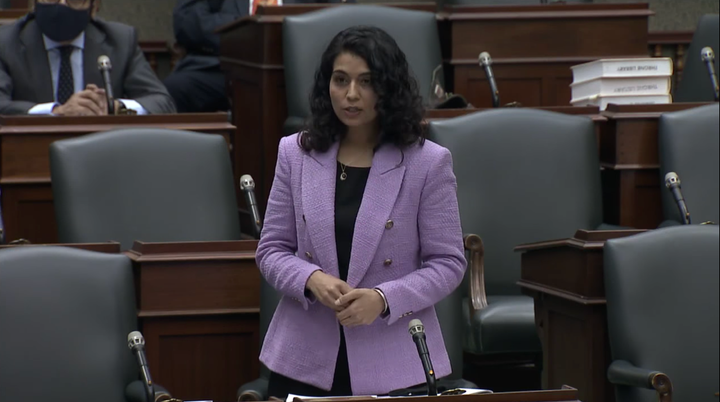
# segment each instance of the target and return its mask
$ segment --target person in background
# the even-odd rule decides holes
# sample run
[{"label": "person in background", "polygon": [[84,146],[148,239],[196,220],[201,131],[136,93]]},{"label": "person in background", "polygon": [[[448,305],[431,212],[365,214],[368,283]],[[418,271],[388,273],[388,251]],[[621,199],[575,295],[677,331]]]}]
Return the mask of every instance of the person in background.
[{"label": "person in background", "polygon": [[125,108],[133,110],[138,114],[175,113],[175,107],[172,99],[145,59],[137,41],[137,35],[133,27],[114,22],[107,22],[95,17],[99,7],[99,0],[36,0],[33,11],[12,24],[0,27],[0,115],[35,114],[77,116],[107,115],[107,103],[102,78],[97,66],[97,58],[103,54],[110,58],[112,65],[111,80],[113,95],[117,98],[115,111]]},{"label": "person in background", "polygon": [[[220,41],[219,35],[215,33],[216,29],[250,13],[251,2],[247,0],[177,0],[173,13],[174,34],[179,52],[183,55],[172,72],[163,82],[175,101],[179,112],[184,113],[195,113],[225,111],[230,108],[226,87],[225,76],[220,67],[219,53]],[[356,0],[284,0],[282,4],[331,3],[354,3]],[[253,4],[254,8],[259,4],[270,3],[257,0],[257,4]]]},{"label": "person in background", "polygon": [[446,297],[462,282],[466,266],[451,153],[447,149],[424,139],[423,107],[416,80],[411,76],[405,55],[390,35],[375,27],[351,27],[339,33],[332,40],[322,56],[310,97],[311,121],[304,131],[281,139],[274,179],[267,206],[264,225],[256,255],[258,266],[266,280],[283,295],[264,339],[260,360],[271,370],[268,394],[284,400],[289,393],[310,396],[380,395],[426,382],[424,372],[407,328],[411,318],[423,321],[437,378],[449,375],[451,368],[434,305]]},{"label": "person in background", "polygon": [[163,81],[174,100],[180,113],[194,113],[224,111],[229,109],[229,103],[225,85],[225,77],[220,68],[219,53],[219,36],[213,32],[218,28],[248,14],[249,10],[248,0],[177,0],[173,13],[173,23],[176,42],[185,56],[179,60],[172,73]]}]

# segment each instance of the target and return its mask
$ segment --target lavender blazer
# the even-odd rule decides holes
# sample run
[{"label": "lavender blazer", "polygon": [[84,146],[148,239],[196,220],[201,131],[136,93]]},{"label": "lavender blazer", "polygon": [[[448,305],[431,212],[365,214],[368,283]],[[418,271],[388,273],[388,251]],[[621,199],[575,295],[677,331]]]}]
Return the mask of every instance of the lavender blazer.
[{"label": "lavender blazer", "polygon": [[402,150],[390,145],[381,146],[375,153],[356,223],[349,266],[348,283],[352,288],[380,288],[386,296],[390,314],[367,326],[341,329],[333,310],[305,297],[305,285],[310,275],[317,270],[339,277],[334,228],[334,204],[338,143],[323,153],[303,151],[298,145],[297,134],[281,139],[275,176],[268,203],[263,230],[257,251],[258,266],[269,283],[283,295],[267,332],[259,360],[273,371],[326,390],[331,389],[340,341],[340,329],[345,334],[353,395],[379,394],[426,382],[415,344],[408,333],[408,322],[416,317],[424,323],[429,351],[438,379],[451,373],[450,364],[435,311],[433,306],[452,292],[462,280],[466,266],[451,155],[448,150],[430,141]]}]

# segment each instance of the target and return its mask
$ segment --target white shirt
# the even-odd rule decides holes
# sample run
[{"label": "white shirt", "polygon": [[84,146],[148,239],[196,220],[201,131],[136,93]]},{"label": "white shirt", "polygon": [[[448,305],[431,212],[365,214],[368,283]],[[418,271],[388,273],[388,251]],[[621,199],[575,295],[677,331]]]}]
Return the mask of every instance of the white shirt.
[{"label": "white shirt", "polygon": [[[64,45],[54,41],[43,35],[44,44],[47,51],[52,80],[54,102],[42,103],[36,105],[28,111],[28,114],[52,114],[52,109],[60,104],[57,101],[57,89],[61,64],[61,54],[59,48]],[[74,48],[70,58],[74,84],[74,93],[80,92],[84,90],[83,56],[85,40],[85,33],[83,32],[70,43]],[[125,99],[116,99],[124,104],[126,108],[135,110],[139,116],[148,113],[137,101]]]}]

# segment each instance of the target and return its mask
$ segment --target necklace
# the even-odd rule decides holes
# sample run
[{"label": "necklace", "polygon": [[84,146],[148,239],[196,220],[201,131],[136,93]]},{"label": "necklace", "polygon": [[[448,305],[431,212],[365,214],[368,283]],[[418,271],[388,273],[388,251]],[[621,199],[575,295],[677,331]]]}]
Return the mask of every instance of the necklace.
[{"label": "necklace", "polygon": [[347,179],[347,175],[345,171],[346,167],[347,166],[342,163],[343,162],[339,162],[341,167],[341,172],[340,179],[341,181],[345,181]]}]

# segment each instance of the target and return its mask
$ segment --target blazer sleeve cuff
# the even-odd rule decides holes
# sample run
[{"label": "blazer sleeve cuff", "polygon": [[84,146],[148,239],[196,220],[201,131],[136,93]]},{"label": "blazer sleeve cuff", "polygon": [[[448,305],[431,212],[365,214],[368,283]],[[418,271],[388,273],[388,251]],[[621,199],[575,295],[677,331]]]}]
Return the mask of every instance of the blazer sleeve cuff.
[{"label": "blazer sleeve cuff", "polygon": [[385,296],[384,299],[387,305],[387,310],[379,316],[390,326],[402,318],[412,315],[415,311],[410,310],[410,306],[402,296],[400,291],[394,287],[393,282],[386,282],[375,287],[375,289],[381,292]]}]

